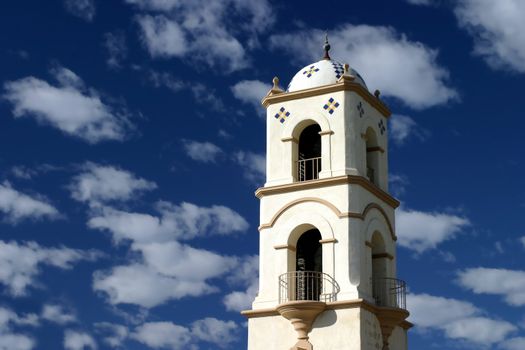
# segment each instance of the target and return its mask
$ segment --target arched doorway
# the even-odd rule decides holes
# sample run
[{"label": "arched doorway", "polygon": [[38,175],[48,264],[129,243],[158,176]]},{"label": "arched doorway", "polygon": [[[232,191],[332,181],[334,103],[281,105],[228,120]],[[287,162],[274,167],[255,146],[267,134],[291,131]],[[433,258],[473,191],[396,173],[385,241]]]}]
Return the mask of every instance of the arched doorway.
[{"label": "arched doorway", "polygon": [[316,229],[311,229],[302,234],[297,243],[296,250],[296,271],[297,275],[296,282],[296,300],[319,300],[322,288],[322,246],[320,242],[321,238],[320,232]]},{"label": "arched doorway", "polygon": [[372,282],[372,292],[377,305],[384,305],[388,303],[389,299],[389,291],[385,282],[388,275],[388,255],[386,251],[385,243],[381,234],[376,231],[372,236],[372,249],[371,253],[372,267],[372,274],[371,278]]},{"label": "arched doorway", "polygon": [[315,179],[317,179],[320,171],[321,171],[321,137],[318,133],[322,130],[318,124],[312,124],[304,129],[301,133],[299,139],[298,170],[297,177],[298,181],[305,181]]}]

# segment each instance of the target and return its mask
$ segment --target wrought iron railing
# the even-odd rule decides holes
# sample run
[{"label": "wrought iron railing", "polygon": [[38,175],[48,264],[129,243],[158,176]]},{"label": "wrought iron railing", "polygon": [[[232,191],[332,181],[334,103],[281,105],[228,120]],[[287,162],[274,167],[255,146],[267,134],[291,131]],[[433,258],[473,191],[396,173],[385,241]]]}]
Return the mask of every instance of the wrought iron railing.
[{"label": "wrought iron railing", "polygon": [[301,159],[297,161],[297,181],[306,181],[320,178],[319,177],[319,173],[321,170],[321,157],[315,157],[317,158]]},{"label": "wrought iron railing", "polygon": [[376,305],[382,307],[390,307],[395,308],[406,309],[406,285],[405,281],[393,278],[376,278],[372,280],[373,290],[373,296],[375,300]]},{"label": "wrought iron railing", "polygon": [[321,272],[311,271],[291,271],[283,274],[279,276],[279,302],[280,304],[291,301],[319,301],[328,302],[335,301],[340,288],[336,281],[329,275]]}]

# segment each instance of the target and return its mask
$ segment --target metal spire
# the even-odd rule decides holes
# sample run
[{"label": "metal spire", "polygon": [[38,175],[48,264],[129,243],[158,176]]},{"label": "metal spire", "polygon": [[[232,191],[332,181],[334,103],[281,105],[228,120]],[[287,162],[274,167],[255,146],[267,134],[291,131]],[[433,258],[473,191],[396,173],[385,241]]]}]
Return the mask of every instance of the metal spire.
[{"label": "metal spire", "polygon": [[328,35],[329,34],[325,33],[325,42],[323,47],[324,49],[324,55],[323,59],[330,60],[329,51],[331,47],[328,41]]}]

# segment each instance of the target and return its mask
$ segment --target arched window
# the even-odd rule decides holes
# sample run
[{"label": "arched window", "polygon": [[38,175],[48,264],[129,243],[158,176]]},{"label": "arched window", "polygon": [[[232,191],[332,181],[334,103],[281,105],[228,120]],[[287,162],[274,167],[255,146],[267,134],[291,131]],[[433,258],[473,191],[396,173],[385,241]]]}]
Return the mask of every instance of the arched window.
[{"label": "arched window", "polygon": [[385,285],[384,281],[388,276],[388,255],[385,247],[385,243],[380,233],[376,231],[372,237],[372,257],[371,255],[372,263],[372,277],[371,275],[373,297],[378,305],[382,305],[387,301],[388,295],[388,291],[384,289]]},{"label": "arched window", "polygon": [[372,128],[368,128],[365,135],[366,143],[366,176],[373,184],[378,184],[378,179],[379,171],[378,166],[379,162],[380,148],[378,144],[376,134]]},{"label": "arched window", "polygon": [[297,243],[296,250],[296,274],[297,274],[295,290],[296,290],[296,300],[318,300],[322,290],[322,280],[321,276],[322,270],[322,246],[320,242],[321,238],[320,232],[316,229],[311,229],[302,234]]},{"label": "arched window", "polygon": [[299,140],[297,168],[297,181],[304,181],[318,179],[321,168],[321,137],[319,133],[321,130],[319,124],[312,124],[304,129],[300,135]]}]

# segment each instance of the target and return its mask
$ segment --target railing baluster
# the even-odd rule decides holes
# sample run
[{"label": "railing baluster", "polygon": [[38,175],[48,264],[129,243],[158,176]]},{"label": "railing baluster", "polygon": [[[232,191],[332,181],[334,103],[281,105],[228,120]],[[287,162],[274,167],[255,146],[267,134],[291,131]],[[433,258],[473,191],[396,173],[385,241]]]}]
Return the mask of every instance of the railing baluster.
[{"label": "railing baluster", "polygon": [[340,289],[336,281],[330,276],[322,272],[310,271],[292,271],[279,276],[279,303],[284,303],[290,301],[336,301],[336,296]]},{"label": "railing baluster", "polygon": [[317,158],[301,159],[297,161],[297,180],[301,182],[304,181],[318,179],[319,177],[319,173],[321,169],[321,157],[315,157]]},{"label": "railing baluster", "polygon": [[377,278],[373,280],[373,295],[376,302],[377,306],[386,307],[390,307],[397,308],[406,309],[406,283],[401,280],[393,278]]}]

